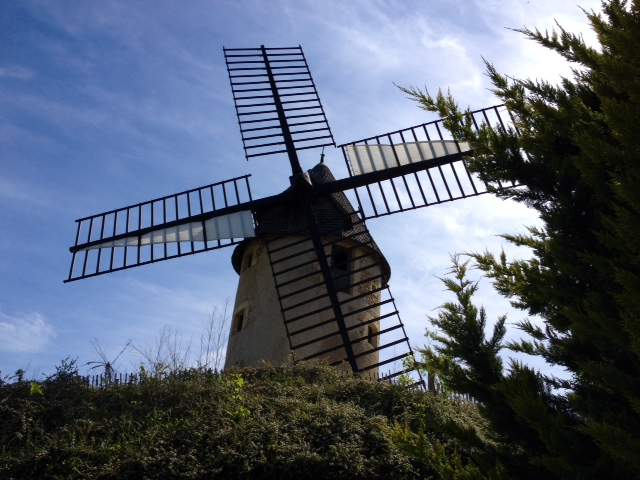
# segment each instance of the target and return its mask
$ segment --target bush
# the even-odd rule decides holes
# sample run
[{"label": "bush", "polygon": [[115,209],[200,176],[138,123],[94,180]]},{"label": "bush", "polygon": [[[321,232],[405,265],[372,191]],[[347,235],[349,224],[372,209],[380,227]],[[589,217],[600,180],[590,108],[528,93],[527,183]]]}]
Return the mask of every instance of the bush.
[{"label": "bush", "polygon": [[39,393],[34,393],[28,382],[0,385],[0,478],[276,478],[281,479],[306,477],[339,478],[438,478],[430,460],[412,456],[407,448],[400,449],[395,442],[398,429],[424,435],[434,444],[451,453],[456,447],[437,426],[454,418],[466,425],[475,425],[477,418],[474,405],[353,376],[323,365],[307,364],[295,366],[265,366],[255,369],[236,369],[220,374],[191,370],[162,379],[147,378],[144,382],[98,389],[62,377],[42,382]]}]

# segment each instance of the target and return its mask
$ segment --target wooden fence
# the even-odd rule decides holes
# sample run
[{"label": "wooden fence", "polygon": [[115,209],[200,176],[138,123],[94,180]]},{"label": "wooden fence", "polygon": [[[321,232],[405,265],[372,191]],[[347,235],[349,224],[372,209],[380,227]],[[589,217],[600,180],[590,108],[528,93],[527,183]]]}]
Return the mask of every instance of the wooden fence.
[{"label": "wooden fence", "polygon": [[[150,379],[161,380],[172,378],[179,379],[184,377],[187,371],[180,372],[158,373],[120,373],[116,372],[109,374],[104,373],[81,376],[83,383],[92,387],[111,387],[121,385],[142,383]],[[207,375],[210,375],[219,378],[223,372],[209,369],[203,372]]]}]

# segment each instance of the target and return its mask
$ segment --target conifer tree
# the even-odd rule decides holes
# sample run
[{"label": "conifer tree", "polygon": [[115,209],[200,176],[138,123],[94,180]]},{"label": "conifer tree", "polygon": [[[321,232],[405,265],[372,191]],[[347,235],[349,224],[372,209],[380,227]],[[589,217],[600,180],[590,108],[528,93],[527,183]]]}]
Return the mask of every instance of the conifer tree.
[{"label": "conifer tree", "polygon": [[[448,287],[456,294],[457,302],[445,305],[433,322],[441,331],[434,336],[441,342],[425,352],[426,359],[450,388],[476,396],[504,449],[494,457],[515,478],[535,477],[584,478],[640,478],[640,0],[603,0],[601,13],[585,12],[600,44],[590,48],[580,36],[566,31],[560,26],[552,32],[524,29],[518,31],[573,64],[573,75],[556,85],[543,80],[511,80],[486,63],[494,94],[504,103],[514,123],[506,129],[485,124],[478,132],[473,130],[469,111],[461,111],[450,94],[433,97],[415,88],[402,89],[427,110],[438,112],[456,139],[470,142],[475,151],[467,166],[489,185],[513,181],[521,186],[514,189],[493,189],[498,196],[521,202],[538,212],[543,225],[523,235],[503,235],[506,241],[533,249],[532,259],[514,260],[487,252],[471,254],[473,261],[493,283],[496,290],[529,316],[515,325],[529,337],[503,345],[504,318],[488,340],[483,332],[485,314],[472,305],[473,284],[465,283],[464,265],[456,260]],[[555,378],[513,361],[505,370],[498,359],[502,347],[540,357],[548,364],[564,368],[571,375],[567,381]]]}]

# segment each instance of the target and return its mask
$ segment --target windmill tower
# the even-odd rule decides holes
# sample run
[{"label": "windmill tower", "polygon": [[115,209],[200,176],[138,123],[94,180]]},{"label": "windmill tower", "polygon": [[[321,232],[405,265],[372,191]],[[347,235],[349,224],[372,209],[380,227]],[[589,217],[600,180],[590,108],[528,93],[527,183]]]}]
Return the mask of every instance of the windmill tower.
[{"label": "windmill tower", "polygon": [[[473,153],[469,146],[450,137],[440,120],[340,145],[350,176],[336,180],[323,162],[305,173],[298,160],[298,151],[336,145],[301,48],[223,49],[247,159],[265,156],[288,158],[291,168],[290,187],[280,194],[253,200],[247,175],[77,220],[77,233],[67,282],[177,257],[235,245],[231,263],[240,276],[226,360],[227,366],[238,364],[252,365],[261,360],[282,361],[292,354],[295,360],[322,358],[334,365],[345,365],[356,373],[376,373],[413,354],[388,285],[391,269],[366,227],[366,220],[486,193],[487,188],[467,171],[462,158]],[[505,128],[500,106],[473,112],[471,121]],[[386,379],[412,370],[409,366],[380,377]]]},{"label": "windmill tower", "polygon": [[[227,348],[226,366],[240,365],[253,365],[265,360],[281,364],[294,352],[296,358],[307,359],[320,357],[330,362],[343,362],[342,341],[333,319],[325,284],[307,228],[304,214],[294,203],[256,213],[258,223],[256,238],[244,241],[237,246],[232,257],[233,266],[240,276]],[[345,323],[354,353],[359,359],[360,370],[373,366],[369,373],[378,374],[381,287],[386,287],[390,276],[389,265],[343,192],[338,192],[316,200],[313,205],[336,293],[345,313]],[[308,172],[311,183],[317,185],[336,181],[325,163],[320,163]]]}]

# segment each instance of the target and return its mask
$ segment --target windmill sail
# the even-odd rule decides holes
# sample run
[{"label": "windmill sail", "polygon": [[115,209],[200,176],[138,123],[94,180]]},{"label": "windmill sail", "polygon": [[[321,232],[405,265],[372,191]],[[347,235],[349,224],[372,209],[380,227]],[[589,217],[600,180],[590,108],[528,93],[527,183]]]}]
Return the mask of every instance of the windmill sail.
[{"label": "windmill sail", "polygon": [[[369,235],[363,222],[354,214],[330,219],[328,223],[349,225],[349,232],[323,237],[324,258],[331,266],[331,279],[324,279],[311,240],[303,232],[268,238],[267,247],[290,348],[296,360],[325,359],[332,365],[348,364],[351,356],[355,364],[354,372],[380,374],[384,367],[413,355],[405,329],[388,286],[389,268]],[[330,282],[338,294],[343,323],[335,316],[327,287]],[[407,373],[411,369],[396,368],[387,378]],[[345,343],[343,336],[344,332],[348,338]],[[320,224],[322,230],[327,226]]]},{"label": "windmill sail", "polygon": [[353,175],[357,175],[377,171],[418,162],[422,162],[459,153],[472,153],[468,143],[451,140],[403,143],[393,145],[376,144],[350,145],[345,146],[346,153]]},{"label": "windmill sail", "polygon": [[296,173],[301,173],[296,156],[296,151],[331,145],[335,145],[328,123],[313,80],[301,47],[283,48],[261,48],[237,49],[224,48],[224,53],[247,160],[252,157],[283,153],[288,154]]},{"label": "windmill sail", "polygon": [[[443,126],[442,119],[401,130],[341,145],[344,156],[351,178],[338,181],[337,188],[353,192],[364,219],[375,218],[387,215],[488,193],[488,186],[467,170],[464,158],[474,153],[469,144],[454,140]],[[475,128],[484,123],[494,125],[496,129],[504,129],[508,125],[510,118],[504,106],[496,106],[472,112],[472,120]],[[515,186],[511,185],[495,185],[502,188]]]},{"label": "windmill sail", "polygon": [[255,233],[251,211],[246,210],[239,212],[225,215],[202,221],[179,224],[174,226],[161,228],[139,235],[133,235],[98,243],[92,243],[87,246],[76,251],[81,251],[106,248],[140,246],[181,242],[204,242],[216,240],[253,237]]},{"label": "windmill sail", "polygon": [[173,258],[216,249],[239,243],[243,238],[255,235],[251,210],[252,198],[247,175],[134,205],[106,212],[77,220],[76,244],[70,248],[73,256],[67,282]]}]

